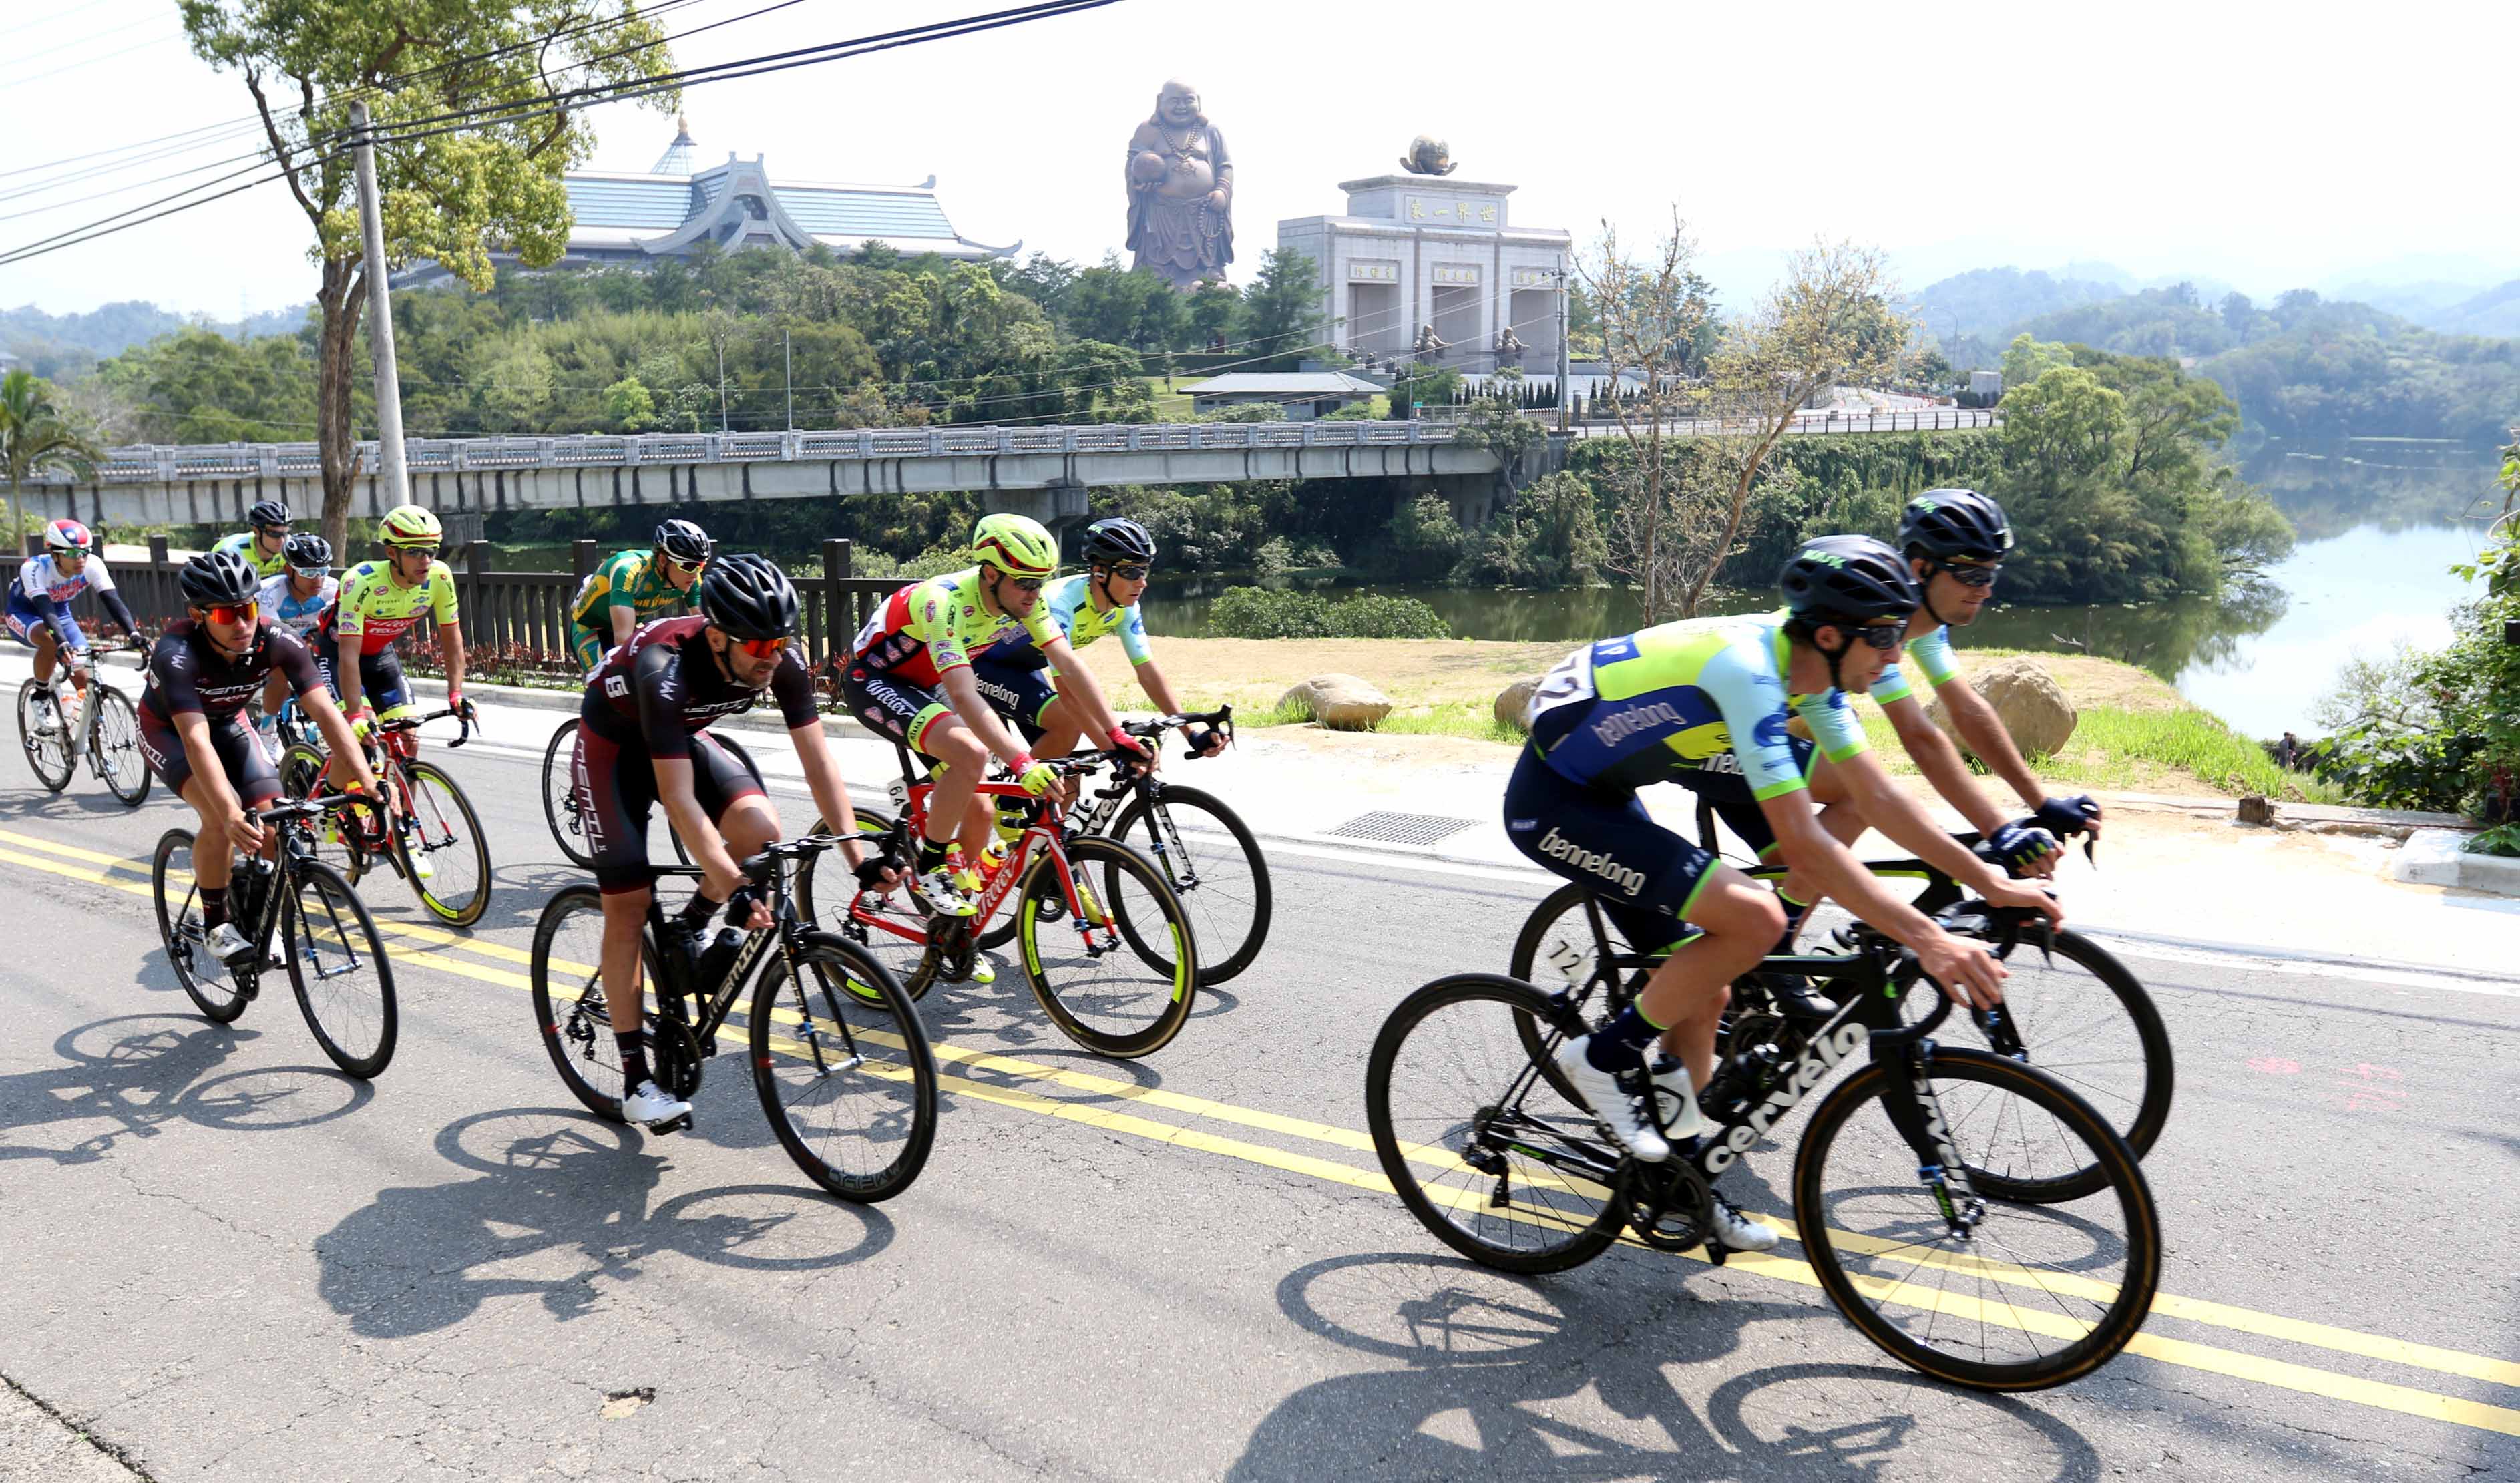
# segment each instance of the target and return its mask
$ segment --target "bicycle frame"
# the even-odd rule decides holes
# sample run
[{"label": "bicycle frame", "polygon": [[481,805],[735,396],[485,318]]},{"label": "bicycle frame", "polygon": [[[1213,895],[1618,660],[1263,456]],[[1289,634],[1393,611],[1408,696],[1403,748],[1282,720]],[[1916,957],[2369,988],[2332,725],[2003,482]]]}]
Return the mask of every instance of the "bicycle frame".
[{"label": "bicycle frame", "polygon": [[[1027,826],[1012,852],[984,884],[973,916],[963,920],[975,934],[990,922],[1015,885],[1030,876],[1037,852],[1057,870],[1063,896],[1071,908],[1079,906],[1074,876],[1062,843],[1067,831],[1065,806],[1045,797],[1043,818]],[[914,944],[924,945],[932,939],[926,928],[904,925],[898,919],[863,910],[863,891],[852,895],[848,921]],[[909,786],[908,800],[898,825],[906,839],[915,833],[925,814],[925,799],[931,785],[922,781]],[[974,792],[977,797],[1032,797],[1017,784],[981,784]]]}]

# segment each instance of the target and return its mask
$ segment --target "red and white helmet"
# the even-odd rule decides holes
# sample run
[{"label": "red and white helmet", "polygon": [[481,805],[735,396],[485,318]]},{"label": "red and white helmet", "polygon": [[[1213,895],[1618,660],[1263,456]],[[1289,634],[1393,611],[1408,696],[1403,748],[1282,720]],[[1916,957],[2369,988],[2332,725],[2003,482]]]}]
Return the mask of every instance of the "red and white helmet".
[{"label": "red and white helmet", "polygon": [[73,553],[86,554],[92,552],[94,544],[91,532],[79,521],[65,518],[51,522],[46,531],[45,543],[48,550],[57,553]]}]

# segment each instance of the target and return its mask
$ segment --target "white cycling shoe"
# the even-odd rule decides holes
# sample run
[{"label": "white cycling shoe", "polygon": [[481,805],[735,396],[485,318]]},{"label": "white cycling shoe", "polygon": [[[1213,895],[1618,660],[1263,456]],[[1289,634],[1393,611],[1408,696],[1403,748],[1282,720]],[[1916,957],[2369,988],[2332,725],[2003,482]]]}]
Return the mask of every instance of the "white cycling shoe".
[{"label": "white cycling shoe", "polygon": [[1751,1218],[1720,1193],[1714,1196],[1713,1235],[1726,1247],[1733,1251],[1762,1252],[1773,1250],[1779,1242],[1779,1233],[1772,1227]]},{"label": "white cycling shoe", "polygon": [[206,931],[205,940],[212,955],[224,964],[234,966],[249,964],[254,950],[254,944],[242,933],[232,921],[224,921]]},{"label": "white cycling shoe", "polygon": [[1669,1158],[1672,1147],[1618,1077],[1593,1065],[1586,1053],[1591,1036],[1568,1040],[1557,1054],[1556,1064],[1597,1121],[1615,1143],[1642,1163],[1659,1163]]},{"label": "white cycling shoe", "polygon": [[1656,1119],[1668,1142],[1699,1137],[1706,1129],[1706,1122],[1700,1111],[1691,1080],[1683,1062],[1675,1056],[1659,1054],[1648,1061],[1649,1079],[1654,1092]]},{"label": "white cycling shoe", "polygon": [[690,1103],[663,1091],[653,1080],[643,1080],[622,1101],[622,1114],[625,1121],[645,1125],[651,1125],[687,1115],[693,1110]]}]

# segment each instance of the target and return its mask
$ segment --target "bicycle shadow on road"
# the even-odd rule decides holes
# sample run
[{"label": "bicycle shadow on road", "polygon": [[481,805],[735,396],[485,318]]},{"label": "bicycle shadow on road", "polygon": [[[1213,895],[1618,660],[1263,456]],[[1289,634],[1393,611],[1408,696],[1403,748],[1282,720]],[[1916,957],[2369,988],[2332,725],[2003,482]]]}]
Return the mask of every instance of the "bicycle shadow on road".
[{"label": "bicycle shadow on road", "polygon": [[[91,773],[80,772],[67,790],[56,794],[37,786],[0,789],[0,817],[27,820],[42,819],[69,823],[87,823],[100,819],[128,817],[142,813],[151,803],[173,796],[154,780],[150,796],[139,808],[124,804],[104,789]],[[93,785],[87,788],[77,787],[78,779],[84,777]]]},{"label": "bicycle shadow on road", "polygon": [[609,1285],[640,1277],[658,1256],[681,1255],[713,1265],[776,1272],[825,1271],[864,1261],[889,1247],[896,1228],[879,1210],[836,1201],[800,1183],[733,1185],[686,1192],[652,1204],[676,1146],[571,1108],[518,1107],[474,1114],[447,1125],[434,1140],[439,1155],[480,1177],[382,1190],[315,1241],[319,1294],[365,1338],[408,1338],[460,1325],[494,1298],[533,1296],[555,1321],[569,1322],[600,1310]]},{"label": "bicycle shadow on road", "polygon": [[[191,1015],[140,1013],[92,1021],[65,1032],[53,1045],[63,1064],[0,1077],[0,1160],[48,1159],[62,1166],[99,1161],[125,1138],[154,1138],[165,1123],[181,1121],[228,1132],[299,1130],[348,1114],[374,1098],[372,1086],[343,1077],[329,1065],[259,1066],[212,1074],[260,1031],[213,1024]],[[54,1130],[68,1142],[47,1141],[37,1130]]]},{"label": "bicycle shadow on road", "polygon": [[1280,1310],[1307,1332],[1398,1366],[1321,1380],[1287,1398],[1257,1427],[1227,1476],[1240,1483],[1330,1476],[1445,1479],[1476,1476],[1564,1480],[1877,1477],[1911,1447],[1961,1452],[1977,1466],[1998,1461],[2005,1478],[2084,1483],[2102,1474],[2098,1453],[2075,1428],[2015,1399],[1955,1390],[1894,1366],[1810,1363],[1769,1368],[1717,1380],[1699,1403],[1682,1394],[1688,1371],[1733,1356],[1752,1323],[1834,1324],[1832,1315],[1811,1304],[1708,1299],[1671,1282],[1642,1283],[1613,1270],[1608,1279],[1518,1279],[1442,1255],[1386,1252],[1328,1259],[1293,1271],[1279,1285]]}]

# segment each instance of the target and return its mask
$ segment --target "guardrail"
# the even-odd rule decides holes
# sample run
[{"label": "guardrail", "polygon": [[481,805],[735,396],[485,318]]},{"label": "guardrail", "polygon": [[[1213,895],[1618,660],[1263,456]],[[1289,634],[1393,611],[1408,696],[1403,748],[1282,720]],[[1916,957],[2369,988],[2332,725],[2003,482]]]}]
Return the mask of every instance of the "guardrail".
[{"label": "guardrail", "polygon": [[[1799,411],[1786,430],[1790,433],[1874,432],[1970,429],[1997,426],[1999,419],[1994,409],[1927,408],[1856,415],[1830,410]],[[1766,420],[1739,418],[1695,418],[1671,420],[1662,425],[1666,436],[1764,434],[1770,425]],[[1569,429],[1577,436],[1599,436],[1621,431],[1617,420],[1593,418]],[[1535,415],[1553,418],[1553,411]]]}]

